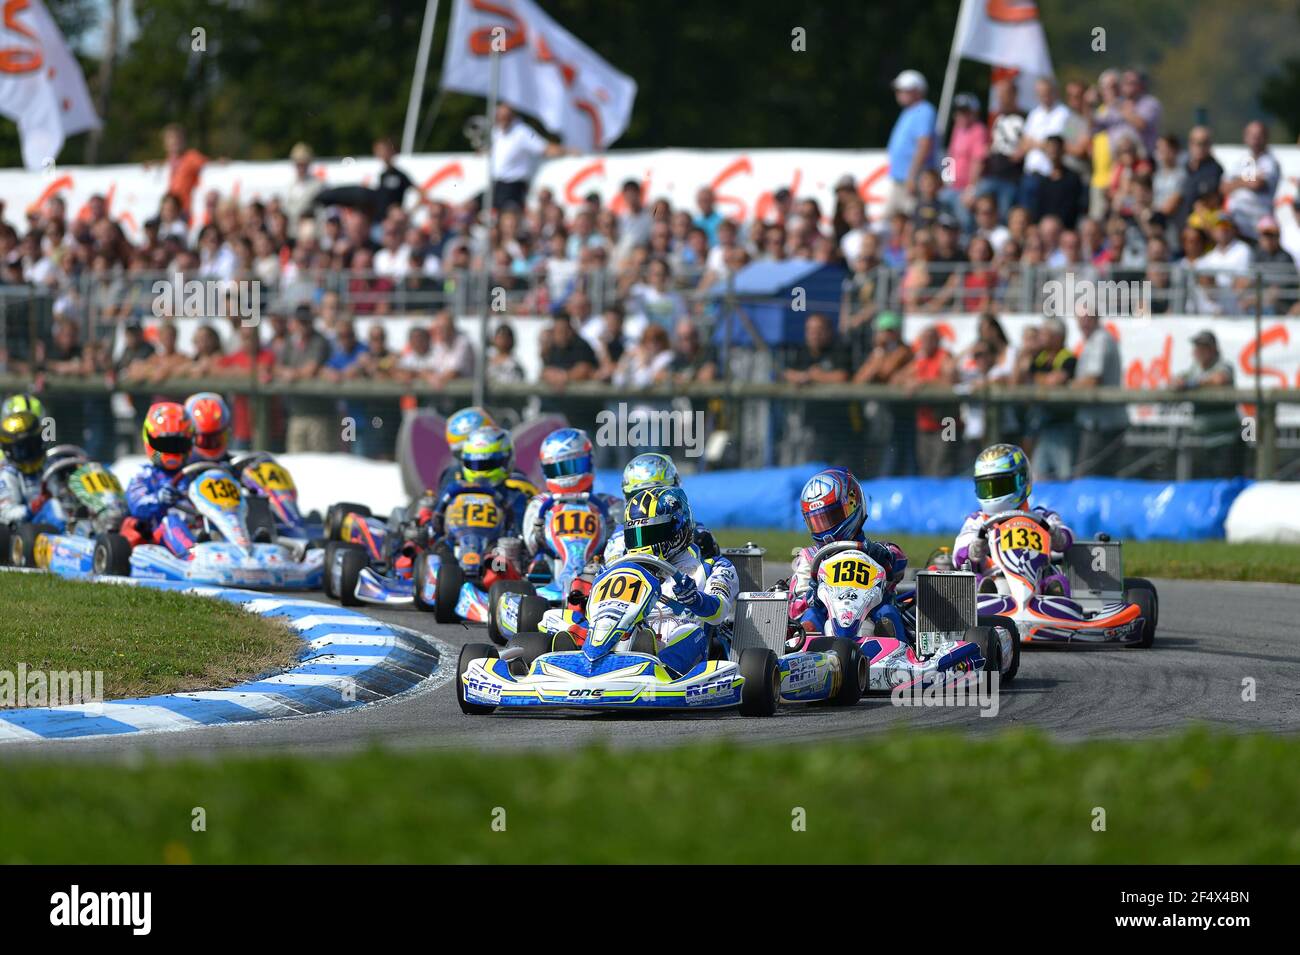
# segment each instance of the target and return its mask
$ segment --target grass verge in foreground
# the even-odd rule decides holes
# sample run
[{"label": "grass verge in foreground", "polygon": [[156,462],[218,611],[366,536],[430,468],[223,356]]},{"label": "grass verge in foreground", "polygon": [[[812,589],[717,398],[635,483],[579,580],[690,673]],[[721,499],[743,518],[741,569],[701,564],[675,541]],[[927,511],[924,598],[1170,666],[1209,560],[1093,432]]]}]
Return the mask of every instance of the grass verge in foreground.
[{"label": "grass verge in foreground", "polygon": [[29,671],[102,671],[105,700],[227,686],[267,670],[291,665],[303,644],[283,623],[252,615],[226,602],[143,588],[70,581],[46,574],[0,574],[0,671],[17,673],[20,662]]},{"label": "grass verge in foreground", "polygon": [[[1123,548],[1125,571],[1127,576],[1300,583],[1300,546],[1277,544],[1231,544],[1221,540],[1184,542],[1162,541],[1127,541]],[[776,562],[787,562],[793,547],[807,545],[810,539],[806,534],[768,529],[742,529],[722,529],[716,535],[721,546],[736,546],[751,540],[768,549],[768,558]],[[951,547],[955,536],[896,535],[874,530],[873,536],[901,544],[913,567],[918,566],[939,546]]]},{"label": "grass verge in foreground", "polygon": [[[1225,736],[1198,730],[1163,740],[1062,745],[1036,734],[1012,733],[979,741],[947,733],[895,733],[864,741],[783,747],[708,746],[632,752],[590,748],[560,753],[368,752],[331,759],[284,757],[134,765],[28,761],[11,766],[0,792],[0,862],[85,863],[387,862],[618,863],[794,862],[903,863],[1296,863],[1300,853],[1300,738]],[[191,831],[196,806],[204,809],[207,831]]]}]

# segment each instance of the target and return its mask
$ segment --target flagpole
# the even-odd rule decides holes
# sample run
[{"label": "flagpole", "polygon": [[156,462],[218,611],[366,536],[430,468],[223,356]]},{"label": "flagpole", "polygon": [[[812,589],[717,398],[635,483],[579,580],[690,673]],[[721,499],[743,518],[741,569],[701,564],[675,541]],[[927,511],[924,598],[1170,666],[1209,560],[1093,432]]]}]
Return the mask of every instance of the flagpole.
[{"label": "flagpole", "polygon": [[486,163],[487,181],[484,197],[484,225],[486,230],[487,248],[483,271],[483,304],[480,327],[480,346],[473,391],[473,404],[481,407],[485,405],[487,388],[486,371],[488,358],[489,322],[492,295],[491,280],[494,250],[492,240],[492,229],[494,202],[495,178],[492,150],[495,133],[495,116],[498,99],[500,79],[500,52],[493,42],[490,57],[491,68],[489,92],[486,107],[487,128],[486,143]]},{"label": "flagpole", "polygon": [[416,62],[404,125],[401,148],[402,154],[409,155],[413,153],[423,89],[428,63],[434,25],[436,20],[439,0],[427,0],[425,13],[418,48]]},{"label": "flagpole", "polygon": [[969,0],[962,0],[955,28],[944,78],[944,82],[936,120],[936,131],[941,142],[946,129],[960,61],[960,44],[967,18]]}]

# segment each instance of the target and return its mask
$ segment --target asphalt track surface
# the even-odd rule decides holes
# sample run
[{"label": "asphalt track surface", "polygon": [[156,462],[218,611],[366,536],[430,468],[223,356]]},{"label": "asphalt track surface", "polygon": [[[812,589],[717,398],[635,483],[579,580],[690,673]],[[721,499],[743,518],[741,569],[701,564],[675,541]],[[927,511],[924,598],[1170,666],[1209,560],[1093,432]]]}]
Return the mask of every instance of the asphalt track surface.
[{"label": "asphalt track surface", "polygon": [[[1232,731],[1295,732],[1300,720],[1300,585],[1163,580],[1157,581],[1162,611],[1155,647],[1145,650],[1079,646],[1024,649],[1019,678],[1001,692],[996,716],[982,716],[979,707],[895,707],[887,697],[868,697],[852,709],[784,706],[772,719],[744,718],[733,712],[668,715],[533,713],[469,717],[458,711],[451,680],[461,644],[488,641],[481,625],[439,625],[417,610],[368,610],[380,619],[426,633],[444,654],[437,673],[421,687],[386,702],[337,713],[183,731],[61,741],[34,741],[0,745],[0,759],[19,757],[193,757],[234,752],[331,754],[364,747],[494,749],[571,747],[595,742],[615,747],[666,746],[726,739],[744,743],[799,743],[818,739],[868,736],[900,726],[957,728],[977,734],[1033,726],[1061,739],[1128,738],[1173,732],[1195,723]],[[1242,699],[1249,681],[1253,681],[1254,701]]]}]

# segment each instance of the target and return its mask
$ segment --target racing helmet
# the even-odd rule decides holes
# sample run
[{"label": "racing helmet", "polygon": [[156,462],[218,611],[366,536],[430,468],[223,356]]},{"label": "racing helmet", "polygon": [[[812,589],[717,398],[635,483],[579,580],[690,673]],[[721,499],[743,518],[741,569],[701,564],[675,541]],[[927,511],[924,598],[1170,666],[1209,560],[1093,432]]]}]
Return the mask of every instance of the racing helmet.
[{"label": "racing helmet", "polygon": [[540,451],[540,462],[547,489],[556,494],[576,493],[590,491],[594,484],[593,444],[584,430],[572,428],[562,428],[553,432],[544,439]]},{"label": "racing helmet", "polygon": [[656,486],[666,486],[679,487],[681,482],[677,469],[669,456],[659,453],[642,453],[633,458],[624,469],[622,477],[622,486],[624,497],[629,499],[638,490]]},{"label": "racing helmet", "polygon": [[498,486],[506,481],[512,471],[514,451],[513,441],[508,431],[494,426],[479,428],[470,433],[461,446],[462,475],[466,481],[473,483],[486,483]]},{"label": "racing helmet", "polygon": [[802,514],[812,538],[819,545],[837,541],[857,540],[866,519],[866,510],[863,493],[859,483],[850,471],[842,467],[831,467],[819,472],[809,479],[802,489],[800,503]]},{"label": "racing helmet", "polygon": [[2,416],[0,420],[0,448],[6,460],[23,474],[32,475],[39,473],[44,465],[44,443],[41,420],[30,411],[22,410]]},{"label": "racing helmet", "polygon": [[6,399],[0,409],[0,418],[7,417],[12,414],[23,411],[29,412],[39,420],[45,419],[45,411],[42,401],[30,394],[23,393],[13,395]]},{"label": "racing helmet", "polygon": [[221,460],[226,454],[231,434],[232,416],[226,401],[218,394],[211,392],[201,392],[190,396],[185,402],[184,410],[194,424],[194,452],[199,458],[209,460]]},{"label": "racing helmet", "polygon": [[185,465],[193,448],[194,440],[194,426],[182,405],[174,402],[160,402],[151,406],[146,414],[142,432],[144,449],[152,464],[166,471],[177,471]]},{"label": "racing helmet", "polygon": [[471,433],[482,428],[493,428],[497,426],[495,420],[484,408],[472,406],[455,411],[447,420],[445,435],[447,443],[454,456],[460,458],[463,445]]},{"label": "racing helmet", "polygon": [[624,541],[628,553],[650,554],[665,560],[670,560],[685,550],[693,540],[694,521],[685,491],[679,487],[657,486],[643,489],[628,499],[625,508]]},{"label": "racing helmet", "polygon": [[974,468],[975,493],[983,512],[990,515],[1023,508],[1027,503],[1032,490],[1030,462],[1026,454],[1020,447],[1000,442],[985,449],[977,457]]}]

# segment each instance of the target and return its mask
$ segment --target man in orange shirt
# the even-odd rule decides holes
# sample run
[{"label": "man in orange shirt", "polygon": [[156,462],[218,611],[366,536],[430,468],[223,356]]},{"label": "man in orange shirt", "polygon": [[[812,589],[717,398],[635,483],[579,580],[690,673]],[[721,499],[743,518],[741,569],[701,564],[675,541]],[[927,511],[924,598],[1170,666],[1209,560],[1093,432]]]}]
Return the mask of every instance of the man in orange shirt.
[{"label": "man in orange shirt", "polygon": [[[921,475],[929,477],[951,476],[952,472],[952,452],[959,437],[955,429],[956,409],[948,405],[935,406],[926,404],[917,406],[915,416],[917,465]],[[956,364],[950,352],[943,348],[937,327],[930,325],[922,331],[914,348],[914,359],[900,371],[895,379],[909,395],[922,387],[950,386],[956,382]]]},{"label": "man in orange shirt", "polygon": [[178,124],[172,123],[163,128],[163,138],[169,175],[168,192],[176,195],[180,200],[185,218],[190,218],[192,195],[204,166],[208,162],[207,157],[196,149],[186,149],[186,135],[184,129]]}]

